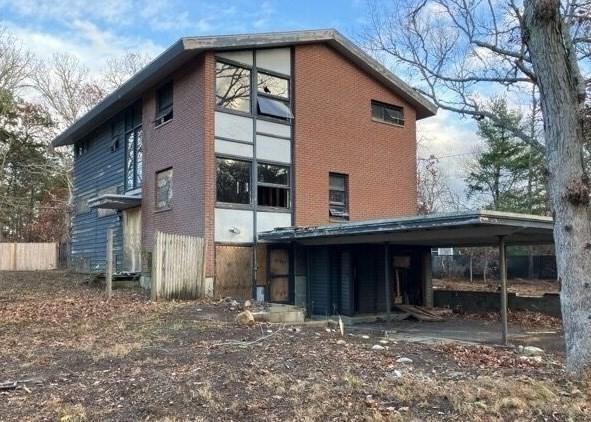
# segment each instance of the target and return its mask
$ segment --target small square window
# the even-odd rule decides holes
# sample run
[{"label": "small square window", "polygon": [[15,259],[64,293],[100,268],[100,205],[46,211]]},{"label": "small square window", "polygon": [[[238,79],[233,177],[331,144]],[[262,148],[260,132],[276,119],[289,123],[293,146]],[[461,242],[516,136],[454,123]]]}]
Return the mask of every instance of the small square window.
[{"label": "small square window", "polygon": [[259,163],[257,166],[257,202],[259,206],[263,206],[281,208],[290,208],[290,182],[289,167],[270,164]]},{"label": "small square window", "polygon": [[289,99],[289,80],[275,76],[259,71],[257,75],[257,89],[259,93],[285,99]]},{"label": "small square window", "polygon": [[398,106],[381,103],[376,101],[371,101],[372,118],[382,122],[403,126],[404,124],[404,112],[403,108]]},{"label": "small square window", "polygon": [[172,120],[173,116],[173,82],[169,82],[159,89],[158,88],[156,97],[157,107],[155,123],[156,126],[160,125],[168,121]]},{"label": "small square window", "polygon": [[172,168],[155,173],[156,175],[156,203],[155,205],[157,210],[168,209],[172,207],[172,180],[173,172]]}]

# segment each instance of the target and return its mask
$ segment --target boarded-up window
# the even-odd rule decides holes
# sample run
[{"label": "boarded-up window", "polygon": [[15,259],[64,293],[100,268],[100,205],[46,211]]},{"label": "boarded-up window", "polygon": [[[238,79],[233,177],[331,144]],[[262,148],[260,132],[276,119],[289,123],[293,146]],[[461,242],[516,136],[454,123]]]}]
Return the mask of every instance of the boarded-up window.
[{"label": "boarded-up window", "polygon": [[172,207],[172,182],[173,170],[174,169],[170,168],[156,173],[156,210],[168,209]]}]

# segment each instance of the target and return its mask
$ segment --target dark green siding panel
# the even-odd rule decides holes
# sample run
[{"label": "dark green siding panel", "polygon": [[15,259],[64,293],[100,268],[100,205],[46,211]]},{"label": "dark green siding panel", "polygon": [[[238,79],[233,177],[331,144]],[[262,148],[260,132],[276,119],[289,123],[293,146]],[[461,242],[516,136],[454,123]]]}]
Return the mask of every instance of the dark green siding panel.
[{"label": "dark green siding panel", "polygon": [[310,281],[310,297],[312,314],[319,315],[326,315],[330,313],[330,258],[329,249],[325,247],[311,247],[308,252],[310,273],[309,275]]},{"label": "dark green siding panel", "polygon": [[341,252],[340,257],[340,275],[341,293],[340,291],[341,299],[341,313],[345,315],[351,315],[354,313],[353,302],[353,285],[352,270],[351,251],[347,250]]},{"label": "dark green siding panel", "polygon": [[[74,205],[78,204],[107,191],[114,193],[122,193],[124,180],[124,139],[120,139],[118,148],[112,151],[111,126],[110,122],[85,139],[87,146],[86,152],[74,159],[73,179],[74,189]],[[118,270],[122,261],[122,227],[120,214],[114,213],[100,216],[96,209],[91,209],[86,212],[78,213],[77,206],[72,218],[72,260],[75,267],[79,264],[79,269],[86,270],[93,272],[104,271],[106,256],[106,237],[107,229],[111,228],[115,229],[113,250]]]}]

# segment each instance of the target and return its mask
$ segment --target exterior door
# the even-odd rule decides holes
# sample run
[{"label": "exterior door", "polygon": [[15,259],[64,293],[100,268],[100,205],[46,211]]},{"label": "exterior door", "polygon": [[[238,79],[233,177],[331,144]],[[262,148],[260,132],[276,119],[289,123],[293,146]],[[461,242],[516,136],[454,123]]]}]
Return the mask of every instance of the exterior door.
[{"label": "exterior door", "polygon": [[123,213],[123,241],[124,245],[123,262],[123,271],[132,272],[141,272],[141,255],[142,251],[141,244],[141,207],[137,207],[124,210]]},{"label": "exterior door", "polygon": [[289,251],[286,249],[269,249],[269,264],[270,302],[289,302]]}]

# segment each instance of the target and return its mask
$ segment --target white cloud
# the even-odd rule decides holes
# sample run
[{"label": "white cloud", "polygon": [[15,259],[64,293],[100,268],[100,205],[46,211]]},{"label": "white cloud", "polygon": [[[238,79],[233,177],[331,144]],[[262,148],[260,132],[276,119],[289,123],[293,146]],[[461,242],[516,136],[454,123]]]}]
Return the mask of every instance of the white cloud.
[{"label": "white cloud", "polygon": [[92,22],[81,20],[76,20],[71,23],[68,29],[58,34],[42,30],[38,28],[18,26],[9,22],[0,22],[0,25],[4,26],[20,40],[24,46],[41,59],[46,59],[56,53],[67,53],[75,56],[94,73],[99,72],[109,58],[121,56],[129,50],[154,56],[160,53],[164,47],[146,39],[121,36],[106,30],[102,30]]},{"label": "white cloud", "polygon": [[439,110],[437,115],[417,122],[417,138],[421,141],[418,153],[420,158],[426,158],[432,155],[439,158],[439,164],[442,172],[447,179],[451,189],[458,194],[461,199],[465,200],[465,181],[467,164],[476,157],[475,151],[482,146],[482,142],[478,136],[476,124],[472,119],[462,118],[455,114],[444,110]]}]

